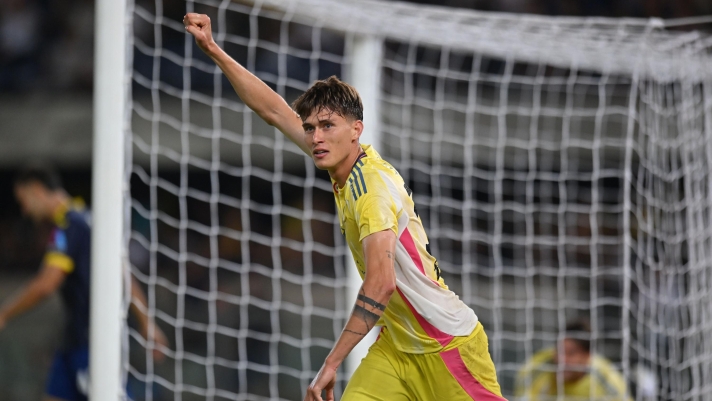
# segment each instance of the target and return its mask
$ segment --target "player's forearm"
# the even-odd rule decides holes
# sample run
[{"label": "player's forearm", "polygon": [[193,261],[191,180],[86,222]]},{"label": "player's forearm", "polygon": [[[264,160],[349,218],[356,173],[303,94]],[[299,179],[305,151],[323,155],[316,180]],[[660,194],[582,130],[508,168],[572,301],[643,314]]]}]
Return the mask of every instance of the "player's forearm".
[{"label": "player's forearm", "polygon": [[212,30],[210,18],[205,14],[188,13],[183,17],[183,22],[187,31],[194,36],[198,47],[208,55],[224,73],[243,102],[269,124],[275,126],[306,153],[311,154],[304,140],[301,120],[292,110],[283,98],[258,78],[248,71],[233,59],[215,43],[212,37]]},{"label": "player's forearm", "polygon": [[266,122],[271,125],[276,127],[306,152],[302,137],[303,131],[300,120],[284,99],[261,80],[237,62],[215,43],[205,52],[223,72],[242,101]]},{"label": "player's forearm", "polygon": [[277,94],[262,81],[233,59],[226,52],[216,45],[210,47],[208,54],[210,57],[223,72],[230,82],[235,91],[243,102],[268,123],[275,126],[280,119],[280,114],[289,113],[291,110],[282,97]]},{"label": "player's forearm", "polygon": [[335,369],[343,362],[346,357],[353,349],[371,330],[376,324],[384,312],[394,290],[396,286],[384,285],[367,285],[370,283],[364,283],[359,291],[352,313],[335,345],[325,361],[325,366]]},{"label": "player's forearm", "polygon": [[18,295],[7,302],[0,309],[0,320],[7,321],[31,309],[52,294],[53,290],[49,288],[37,281],[33,281]]}]

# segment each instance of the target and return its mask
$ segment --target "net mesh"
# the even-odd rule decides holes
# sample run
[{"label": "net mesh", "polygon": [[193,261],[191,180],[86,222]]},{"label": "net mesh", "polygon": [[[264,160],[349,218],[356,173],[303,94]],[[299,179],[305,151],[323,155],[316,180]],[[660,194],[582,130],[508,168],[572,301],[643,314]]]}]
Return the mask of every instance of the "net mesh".
[{"label": "net mesh", "polygon": [[[378,151],[398,169],[410,187],[448,285],[475,310],[489,335],[491,351],[505,396],[513,398],[515,374],[538,350],[556,345],[568,321],[585,316],[591,323],[592,350],[610,359],[623,375],[636,399],[712,400],[712,258],[710,189],[712,150],[712,38],[695,30],[708,20],[679,21],[547,18],[473,12],[372,1],[204,1],[172,2],[136,0],[132,7],[131,141],[133,146],[128,175],[131,232],[128,246],[133,276],[146,288],[148,312],[167,335],[171,346],[154,355],[155,346],[130,327],[125,367],[130,391],[136,400],[300,400],[338,335],[353,304],[345,298],[347,252],[338,225],[329,179],[299,149],[242,104],[218,68],[196,48],[180,22],[185,11],[210,14],[216,40],[233,57],[291,102],[315,80],[345,73],[355,62],[348,54],[354,35],[368,34],[383,38]],[[337,394],[345,383],[341,374]]]}]

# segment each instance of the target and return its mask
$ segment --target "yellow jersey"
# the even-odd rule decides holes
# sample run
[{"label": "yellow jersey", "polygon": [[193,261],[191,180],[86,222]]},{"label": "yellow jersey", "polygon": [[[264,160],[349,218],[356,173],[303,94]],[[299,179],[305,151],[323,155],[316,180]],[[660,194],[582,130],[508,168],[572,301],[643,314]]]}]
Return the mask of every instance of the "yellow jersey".
[{"label": "yellow jersey", "polygon": [[365,153],[356,162],[345,185],[341,188],[332,180],[341,230],[352,253],[361,278],[366,274],[363,249],[361,241],[370,234],[386,230],[392,230],[397,236],[395,267],[397,289],[393,294],[378,325],[385,326],[397,349],[409,353],[423,353],[438,352],[456,347],[465,342],[477,325],[478,320],[473,310],[460,300],[458,296],[448,288],[440,274],[436,259],[428,251],[428,239],[408,188],[399,173],[369,145],[361,145]]},{"label": "yellow jersey", "polygon": [[572,401],[631,401],[624,378],[607,359],[595,354],[591,355],[589,370],[582,378],[572,383],[561,383],[563,398],[558,398],[559,384],[557,377],[558,366],[554,361],[556,351],[553,347],[537,352],[518,374],[516,379],[515,394],[519,400],[536,401],[555,401],[559,400]]}]

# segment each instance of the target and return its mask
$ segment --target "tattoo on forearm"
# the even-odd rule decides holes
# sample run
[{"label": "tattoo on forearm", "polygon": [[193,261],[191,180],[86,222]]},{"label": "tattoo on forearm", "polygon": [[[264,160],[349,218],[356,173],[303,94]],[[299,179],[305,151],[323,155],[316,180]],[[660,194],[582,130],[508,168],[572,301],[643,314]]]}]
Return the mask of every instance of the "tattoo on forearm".
[{"label": "tattoo on forearm", "polygon": [[382,311],[385,311],[386,307],[386,306],[362,294],[358,294],[357,299],[361,301],[365,304],[371,305],[373,307]]},{"label": "tattoo on forearm", "polygon": [[344,332],[347,332],[361,336],[365,336],[367,333],[367,332],[365,333],[359,332],[345,328],[344,327]]},{"label": "tattoo on forearm", "polygon": [[380,318],[380,316],[368,310],[361,306],[355,305],[353,312],[354,316],[358,317],[365,323],[366,327],[366,331],[370,331],[376,323]]},{"label": "tattoo on forearm", "polygon": [[[347,332],[361,336],[365,336],[375,325],[381,317],[380,314],[386,309],[386,305],[380,303],[373,299],[366,296],[363,288],[362,287],[357,296],[357,300],[353,310],[352,316],[363,322],[365,327],[362,329],[352,327],[350,328],[344,328],[344,332]],[[374,308],[371,310],[367,309],[369,308]]]}]

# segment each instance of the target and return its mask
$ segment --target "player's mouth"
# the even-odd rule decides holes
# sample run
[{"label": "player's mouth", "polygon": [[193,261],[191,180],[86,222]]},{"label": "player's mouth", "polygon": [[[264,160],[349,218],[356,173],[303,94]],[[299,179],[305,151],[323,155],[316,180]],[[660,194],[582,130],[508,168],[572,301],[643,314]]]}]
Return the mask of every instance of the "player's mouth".
[{"label": "player's mouth", "polygon": [[317,149],[313,151],[313,154],[314,158],[321,159],[325,157],[326,157],[329,152],[326,150],[321,149]]}]

